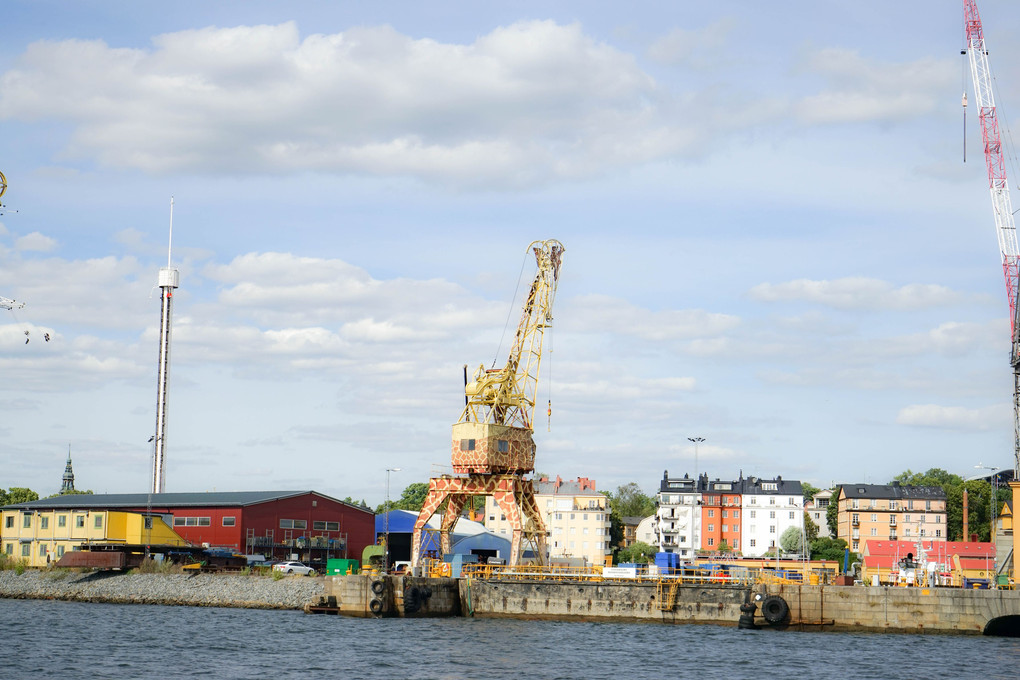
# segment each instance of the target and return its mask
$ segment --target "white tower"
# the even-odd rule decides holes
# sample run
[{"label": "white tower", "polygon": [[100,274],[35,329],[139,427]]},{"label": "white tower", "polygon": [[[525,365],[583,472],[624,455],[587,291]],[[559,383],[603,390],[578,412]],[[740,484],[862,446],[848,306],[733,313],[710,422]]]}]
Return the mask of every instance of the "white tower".
[{"label": "white tower", "polygon": [[170,350],[172,306],[173,290],[179,286],[179,271],[171,265],[172,230],[174,198],[170,199],[170,234],[168,246],[168,265],[159,271],[158,284],[161,290],[161,325],[160,329],[157,395],[157,416],[154,443],[152,489],[153,493],[165,493],[165,455],[167,412],[167,396]]}]

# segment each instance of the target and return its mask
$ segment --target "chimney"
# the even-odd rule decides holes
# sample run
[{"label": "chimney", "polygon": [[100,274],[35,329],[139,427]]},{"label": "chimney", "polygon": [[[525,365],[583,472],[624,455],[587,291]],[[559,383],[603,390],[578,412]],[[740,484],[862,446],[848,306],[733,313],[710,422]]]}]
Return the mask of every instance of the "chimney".
[{"label": "chimney", "polygon": [[964,542],[968,542],[970,538],[969,534],[968,515],[968,493],[966,488],[964,487],[962,501],[962,533]]},{"label": "chimney", "polygon": [[555,483],[555,488],[557,491],[561,487],[563,482],[562,481],[561,476],[557,475]]}]

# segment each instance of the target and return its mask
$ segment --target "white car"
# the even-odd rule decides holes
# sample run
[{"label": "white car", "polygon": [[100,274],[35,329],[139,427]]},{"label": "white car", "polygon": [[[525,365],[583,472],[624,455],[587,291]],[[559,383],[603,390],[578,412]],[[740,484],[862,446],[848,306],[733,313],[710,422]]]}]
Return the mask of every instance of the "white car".
[{"label": "white car", "polygon": [[272,565],[272,569],[287,574],[297,574],[313,576],[317,573],[313,568],[307,566],[300,562],[290,561],[285,562],[280,562]]}]

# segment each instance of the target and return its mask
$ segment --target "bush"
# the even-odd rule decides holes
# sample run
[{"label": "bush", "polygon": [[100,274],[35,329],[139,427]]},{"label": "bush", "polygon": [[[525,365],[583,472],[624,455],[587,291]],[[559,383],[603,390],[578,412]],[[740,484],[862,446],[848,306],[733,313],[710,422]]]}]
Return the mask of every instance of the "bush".
[{"label": "bush", "polygon": [[282,579],[286,576],[285,575],[282,571],[278,570],[272,570],[272,575],[273,579],[278,581]]}]

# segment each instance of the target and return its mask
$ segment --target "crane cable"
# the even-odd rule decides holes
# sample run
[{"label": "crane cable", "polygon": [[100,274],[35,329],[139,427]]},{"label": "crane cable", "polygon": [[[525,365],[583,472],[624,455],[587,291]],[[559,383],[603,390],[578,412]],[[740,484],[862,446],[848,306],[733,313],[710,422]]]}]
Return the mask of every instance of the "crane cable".
[{"label": "crane cable", "polygon": [[499,359],[502,348],[512,317],[513,312],[516,307],[517,296],[520,290],[522,279],[523,281],[524,270],[527,264],[530,249],[525,252],[522,262],[514,292],[508,311],[503,330],[496,352],[492,362],[492,368],[496,369],[496,363]]}]

